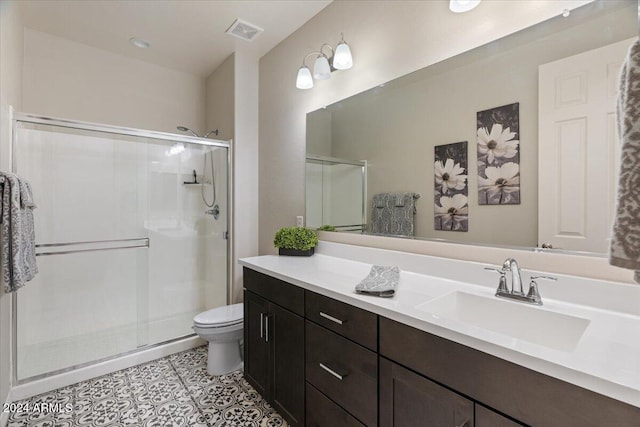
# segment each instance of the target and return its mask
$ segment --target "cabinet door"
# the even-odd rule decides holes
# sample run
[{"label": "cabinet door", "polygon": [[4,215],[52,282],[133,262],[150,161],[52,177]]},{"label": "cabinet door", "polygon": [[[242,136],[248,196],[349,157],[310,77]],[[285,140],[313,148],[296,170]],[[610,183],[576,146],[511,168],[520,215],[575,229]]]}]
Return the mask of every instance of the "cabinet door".
[{"label": "cabinet door", "polygon": [[392,427],[434,426],[443,427],[474,427],[474,413],[473,402],[419,375],[383,358],[380,358],[380,392],[379,396],[380,420],[380,427]]},{"label": "cabinet door", "polygon": [[268,340],[272,347],[272,359],[271,366],[273,378],[271,393],[272,404],[277,411],[285,417],[291,426],[304,426],[305,389],[304,370],[304,318],[274,304],[270,304],[267,325]]},{"label": "cabinet door", "polygon": [[507,418],[479,404],[475,404],[475,427],[521,427],[522,425]]},{"label": "cabinet door", "polygon": [[343,409],[307,382],[306,387],[306,427],[366,427]]},{"label": "cabinet door", "polygon": [[265,332],[265,321],[268,314],[268,302],[264,299],[249,291],[244,291],[244,375],[247,380],[265,399],[269,400],[270,381],[269,372],[269,344],[266,339]]}]

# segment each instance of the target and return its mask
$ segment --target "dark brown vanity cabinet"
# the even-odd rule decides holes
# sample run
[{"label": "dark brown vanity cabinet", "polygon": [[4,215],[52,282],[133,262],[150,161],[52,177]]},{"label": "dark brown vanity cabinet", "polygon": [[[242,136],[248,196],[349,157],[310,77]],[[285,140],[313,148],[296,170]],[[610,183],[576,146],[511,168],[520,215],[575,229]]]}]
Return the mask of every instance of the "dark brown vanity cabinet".
[{"label": "dark brown vanity cabinet", "polygon": [[526,425],[536,427],[640,427],[640,408],[635,407],[499,358],[319,294],[311,292],[266,275],[245,268],[245,377],[291,425],[318,427],[409,427],[413,426],[440,427],[516,427]]},{"label": "dark brown vanity cabinet", "polygon": [[507,418],[481,405],[476,403],[475,406],[475,427],[521,427],[522,425]]},{"label": "dark brown vanity cabinet", "polygon": [[306,426],[309,427],[366,427],[352,416],[307,382],[306,389]]},{"label": "dark brown vanity cabinet", "polygon": [[[305,327],[306,339],[306,380],[310,388],[330,400],[324,405],[332,408],[332,412],[341,414],[339,418],[345,426],[357,425],[378,426],[378,365],[377,342],[377,315],[312,292],[307,291],[305,310],[306,323]],[[329,418],[319,421],[308,416],[307,425],[332,427],[338,425]],[[313,393],[307,396],[307,412],[314,413],[314,409],[318,404],[312,400]]]},{"label": "dark brown vanity cabinet", "polygon": [[305,399],[304,378],[304,291],[297,287],[260,273],[244,268],[244,317],[244,375],[248,382],[293,426],[303,426],[305,417],[304,410]]},{"label": "dark brown vanity cabinet", "polygon": [[244,296],[244,375],[247,380],[263,397],[267,397],[270,389],[271,375],[271,371],[269,363],[271,348],[270,344],[265,337],[265,314],[269,312],[269,302],[266,300],[251,292],[245,291]]},{"label": "dark brown vanity cabinet", "polygon": [[440,426],[444,427],[474,427],[474,403],[458,394],[451,391],[401,366],[381,357],[380,362],[380,427],[400,426],[405,427]]},{"label": "dark brown vanity cabinet", "polygon": [[529,426],[552,427],[603,427],[607,426],[626,427],[640,427],[640,409],[624,403],[507,361],[477,350],[388,319],[380,317],[379,326],[379,337],[380,355],[397,363],[474,401],[475,405],[475,427],[518,426],[512,419]]},{"label": "dark brown vanity cabinet", "polygon": [[378,358],[377,354],[353,342],[307,320],[306,325],[306,380],[312,385],[367,426],[377,426],[378,390]]}]

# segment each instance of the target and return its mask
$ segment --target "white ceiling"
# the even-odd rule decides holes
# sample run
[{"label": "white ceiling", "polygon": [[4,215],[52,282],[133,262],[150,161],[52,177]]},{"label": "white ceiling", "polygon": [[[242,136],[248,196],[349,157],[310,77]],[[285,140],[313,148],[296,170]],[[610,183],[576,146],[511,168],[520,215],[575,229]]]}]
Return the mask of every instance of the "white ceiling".
[{"label": "white ceiling", "polygon": [[[262,56],[327,6],[331,0],[84,0],[22,0],[25,26],[33,29],[151,63],[205,77],[217,68],[236,48],[236,44],[248,44]],[[224,33],[237,17],[263,28],[264,32],[251,42],[240,40]],[[134,48],[129,42],[130,37],[138,37],[150,43],[151,47],[147,49]]]}]

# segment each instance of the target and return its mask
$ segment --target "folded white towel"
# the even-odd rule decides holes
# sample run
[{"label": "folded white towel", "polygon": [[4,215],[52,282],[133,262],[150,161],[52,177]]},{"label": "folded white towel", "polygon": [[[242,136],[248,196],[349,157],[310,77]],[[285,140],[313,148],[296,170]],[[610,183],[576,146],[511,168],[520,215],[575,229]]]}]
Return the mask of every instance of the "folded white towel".
[{"label": "folded white towel", "polygon": [[399,268],[395,266],[394,267],[377,265],[373,265],[367,277],[357,284],[355,290],[358,293],[383,297],[393,297],[399,282],[400,274]]}]

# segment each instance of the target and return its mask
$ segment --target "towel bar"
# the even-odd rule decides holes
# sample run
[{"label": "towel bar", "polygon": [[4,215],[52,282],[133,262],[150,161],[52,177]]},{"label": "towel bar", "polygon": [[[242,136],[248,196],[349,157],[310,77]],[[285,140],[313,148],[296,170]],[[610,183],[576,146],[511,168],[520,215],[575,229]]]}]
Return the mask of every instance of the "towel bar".
[{"label": "towel bar", "polygon": [[114,250],[140,248],[149,248],[149,238],[133,238],[131,239],[108,240],[96,241],[68,242],[60,243],[37,244],[35,248],[48,248],[72,246],[81,245],[102,244],[117,243],[138,242],[141,244],[131,244],[118,246],[114,246],[91,248],[74,249],[46,252],[36,253],[36,256],[59,255],[88,252]]}]

